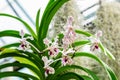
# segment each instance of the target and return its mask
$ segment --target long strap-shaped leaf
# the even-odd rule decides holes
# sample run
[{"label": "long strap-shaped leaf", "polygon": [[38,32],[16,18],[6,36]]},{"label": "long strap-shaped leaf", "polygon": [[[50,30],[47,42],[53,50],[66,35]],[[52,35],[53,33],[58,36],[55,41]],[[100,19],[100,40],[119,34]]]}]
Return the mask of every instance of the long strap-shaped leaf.
[{"label": "long strap-shaped leaf", "polygon": [[[41,66],[43,66],[42,61],[38,56],[32,53],[26,51],[16,50],[19,51],[20,53],[25,54],[27,56],[37,61],[38,63],[40,63]],[[31,64],[31,62],[29,62],[23,58],[20,59],[20,58],[17,58],[15,57],[16,60],[19,61],[19,62],[24,64],[24,63],[32,66],[35,67],[35,65],[34,64]],[[38,77],[40,73],[38,74]],[[34,73],[34,71],[32,71]],[[9,49],[12,50],[12,49]],[[42,68],[42,67],[41,67]],[[38,69],[38,68],[37,69]],[[42,70],[42,69],[41,69]],[[39,70],[38,71],[39,71]]]},{"label": "long strap-shaped leaf", "polygon": [[68,80],[72,79],[79,80],[84,80],[81,76],[73,72],[69,72],[65,73],[59,76],[55,79],[52,80]]},{"label": "long strap-shaped leaf", "polygon": [[76,33],[84,35],[88,37],[92,36],[93,35],[88,32],[81,30],[75,30]]},{"label": "long strap-shaped leaf", "polygon": [[80,80],[94,80],[90,77],[85,75],[79,75],[74,72],[68,72],[59,76],[55,79],[53,80],[67,80],[71,79]]},{"label": "long strap-shaped leaf", "polygon": [[[13,30],[4,30],[6,31],[1,31],[0,33],[0,37],[4,37],[8,36],[17,38],[21,38],[19,34],[19,31]],[[41,45],[40,47],[37,42],[39,42],[35,39],[33,40],[28,40],[30,43],[39,49],[40,49]],[[30,36],[29,34],[25,34],[25,37]]]},{"label": "long strap-shaped leaf", "polygon": [[[45,38],[46,36],[45,35],[47,35],[48,28],[52,18],[53,18],[54,15],[55,15],[55,13],[57,12],[57,10],[59,10],[59,9],[64,3],[70,0],[56,0],[55,2],[57,2],[57,4],[54,6],[49,13],[47,18],[47,25],[48,27],[44,27],[45,29],[43,30],[42,38]],[[57,1],[58,1],[58,2]]]},{"label": "long strap-shaped leaf", "polygon": [[[50,1],[50,3],[48,3],[50,6],[46,7],[45,13],[44,14],[42,18],[41,23],[39,28],[38,41],[40,42],[40,44],[43,47],[42,50],[44,49],[44,44],[43,44],[43,40],[46,36],[47,35],[48,28],[51,21],[51,20],[55,14],[57,10],[66,2],[70,0],[55,0],[55,1]],[[51,3],[51,4],[50,4]]]},{"label": "long strap-shaped leaf", "polygon": [[1,47],[2,48],[8,48],[13,47],[17,47],[21,44],[19,43],[11,43],[13,44],[8,44]]},{"label": "long strap-shaped leaf", "polygon": [[0,69],[2,69],[8,67],[14,66],[21,67],[25,67],[29,69],[34,72],[37,76],[38,77],[40,78],[39,74],[41,73],[38,71],[39,70],[34,67],[28,64],[20,63],[7,63],[5,64],[0,65]]},{"label": "long strap-shaped leaf", "polygon": [[105,69],[107,72],[109,76],[110,80],[118,80],[115,74],[110,67],[106,66],[108,65],[104,63],[104,62],[94,55],[90,53],[84,52],[76,52],[75,55],[75,57],[79,57],[82,56],[88,57],[93,59],[100,63]]},{"label": "long strap-shaped leaf", "polygon": [[19,32],[15,30],[4,30],[6,31],[1,31],[0,33],[0,37],[10,36],[13,37],[20,38]]},{"label": "long strap-shaped leaf", "polygon": [[20,77],[26,80],[32,80],[30,79],[35,80],[39,80],[39,79],[31,75],[19,72],[0,72],[0,78],[8,77],[13,76]]},{"label": "long strap-shaped leaf", "polygon": [[68,72],[68,70],[73,69],[79,69],[84,71],[90,75],[93,79],[94,80],[100,80],[98,78],[93,72],[86,68],[80,66],[74,65],[70,65],[72,66],[64,66],[56,70],[55,74],[48,77],[48,80],[52,80],[56,78],[57,76],[58,78],[58,75],[66,71]]},{"label": "long strap-shaped leaf", "polygon": [[27,55],[27,56],[32,58],[38,62],[39,62],[40,65],[43,66],[41,58],[36,55],[33,53],[28,52],[26,51],[22,51],[18,50],[19,52],[24,54]]},{"label": "long strap-shaped leaf", "polygon": [[[31,58],[24,55],[19,54],[13,51],[11,52],[7,52],[5,53],[4,51],[4,54],[0,54],[0,60],[2,58],[11,57],[15,57],[24,58],[30,61],[34,64],[35,64],[35,65],[39,70],[41,73],[39,76],[41,77],[41,80],[44,80],[44,74],[41,74],[45,72],[43,72],[43,68],[42,68],[40,63],[36,61]],[[28,64],[29,64],[29,63],[28,62]]]},{"label": "long strap-shaped leaf", "polygon": [[[42,35],[40,33],[42,33],[42,28],[46,27],[43,25],[47,25],[45,24],[44,23],[48,22],[46,21],[48,16],[50,12],[54,7],[55,7],[56,3],[57,5],[60,0],[56,0],[56,1],[49,0],[49,2],[43,14],[40,25],[39,30],[39,32],[41,32],[37,35]],[[48,27],[49,26],[47,26],[47,27]],[[39,36],[39,38],[40,38],[40,37]]]},{"label": "long strap-shaped leaf", "polygon": [[86,40],[82,41],[77,41],[72,44],[74,48],[75,47],[80,46],[90,43],[90,41]]},{"label": "long strap-shaped leaf", "polygon": [[36,33],[38,34],[40,22],[40,8],[37,13],[36,20]]},{"label": "long strap-shaped leaf", "polygon": [[3,13],[1,13],[0,16],[4,16],[12,18],[21,22],[27,29],[29,31],[33,37],[37,39],[37,37],[33,30],[32,29],[26,22],[19,18],[12,15],[7,14]]},{"label": "long strap-shaped leaf", "polygon": [[103,46],[103,45],[100,41],[99,45],[101,49],[104,53],[106,55],[112,59],[115,60],[115,58],[109,50]]},{"label": "long strap-shaped leaf", "polygon": [[81,75],[82,78],[84,78],[84,80],[94,80],[90,77],[85,75]]},{"label": "long strap-shaped leaf", "polygon": [[66,73],[65,73],[59,76],[55,79],[53,80],[67,80],[71,79],[80,80],[94,80],[90,77],[85,75],[79,75],[74,72],[68,72]]},{"label": "long strap-shaped leaf", "polygon": [[[41,67],[42,65],[42,63],[40,58],[36,55],[32,53],[26,51],[22,51],[13,49],[6,49],[1,52],[0,53],[0,58],[4,58],[10,56],[11,57],[17,56],[18,57],[24,58],[35,64],[37,66],[39,66],[38,69],[43,67]],[[21,53],[22,53],[22,54],[21,55]],[[6,57],[4,57],[4,56],[5,56]],[[28,64],[29,64],[29,63],[28,62]]]}]

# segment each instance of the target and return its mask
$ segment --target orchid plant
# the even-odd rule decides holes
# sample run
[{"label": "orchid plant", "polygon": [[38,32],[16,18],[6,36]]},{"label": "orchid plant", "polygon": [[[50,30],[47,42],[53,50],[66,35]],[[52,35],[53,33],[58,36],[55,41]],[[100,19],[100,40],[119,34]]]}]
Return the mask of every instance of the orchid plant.
[{"label": "orchid plant", "polygon": [[[40,10],[38,10],[36,18],[36,31],[33,31],[29,24],[27,23],[23,20],[17,17],[8,14],[0,13],[0,16],[10,17],[19,21],[26,27],[29,32],[29,34],[25,33],[22,29],[21,31],[9,30],[1,31],[0,33],[0,37],[4,37],[8,36],[18,38],[21,40],[16,43],[14,43],[6,45],[0,47],[2,49],[0,53],[0,59],[6,58],[8,57],[12,57],[17,61],[20,63],[7,63],[0,65],[0,69],[4,69],[4,68],[13,66],[24,67],[28,68],[34,74],[29,74],[20,72],[12,71],[0,72],[0,78],[2,78],[12,76],[20,77],[26,80],[67,80],[71,79],[80,80],[99,80],[99,77],[93,72],[91,70],[81,66],[82,65],[75,65],[74,62],[74,58],[78,57],[82,57],[82,56],[91,58],[95,60],[101,64],[107,73],[105,74],[108,74],[110,80],[117,80],[117,78],[115,74],[108,65],[103,62],[100,58],[93,54],[97,54],[100,52],[104,53],[105,55],[110,57],[111,59],[115,60],[114,56],[104,47],[100,40],[100,37],[102,37],[102,33],[103,32],[99,31],[94,35],[82,30],[75,30],[73,25],[73,21],[74,21],[72,16],[68,16],[68,18],[65,26],[65,30],[54,38],[52,39],[48,39],[47,36],[48,29],[52,18],[60,7],[69,0],[49,0],[49,2],[42,16],[41,21],[39,18],[40,14]],[[79,48],[84,46],[86,45],[90,45],[90,51],[92,52],[81,52]],[[81,71],[81,70],[87,73],[89,75],[82,75],[75,72],[70,69],[77,69]],[[78,41],[77,36],[78,35],[84,35],[84,36],[86,40]]]}]

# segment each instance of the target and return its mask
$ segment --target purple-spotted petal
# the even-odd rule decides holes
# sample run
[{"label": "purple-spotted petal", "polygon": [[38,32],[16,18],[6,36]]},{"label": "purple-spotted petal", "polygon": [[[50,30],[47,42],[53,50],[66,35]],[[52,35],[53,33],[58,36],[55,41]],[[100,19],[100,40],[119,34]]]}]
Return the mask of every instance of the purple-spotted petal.
[{"label": "purple-spotted petal", "polygon": [[95,52],[93,53],[97,53],[101,50],[100,49],[98,44],[100,43],[95,43],[90,46],[90,51]]},{"label": "purple-spotted petal", "polygon": [[45,75],[47,78],[48,74],[54,74],[55,72],[54,68],[53,68],[49,66],[45,67],[44,66],[45,71]]},{"label": "purple-spotted petal", "polygon": [[73,61],[70,56],[63,56],[61,60],[62,60],[62,64],[63,66],[68,65],[74,64],[73,63]]},{"label": "purple-spotted petal", "polygon": [[29,44],[26,40],[25,38],[22,38],[20,42],[19,50],[20,49],[21,50],[25,50],[23,51],[30,49],[30,45]]},{"label": "purple-spotted petal", "polygon": [[50,57],[56,57],[58,54],[59,53],[59,49],[55,47],[50,47],[49,49],[49,53]]}]

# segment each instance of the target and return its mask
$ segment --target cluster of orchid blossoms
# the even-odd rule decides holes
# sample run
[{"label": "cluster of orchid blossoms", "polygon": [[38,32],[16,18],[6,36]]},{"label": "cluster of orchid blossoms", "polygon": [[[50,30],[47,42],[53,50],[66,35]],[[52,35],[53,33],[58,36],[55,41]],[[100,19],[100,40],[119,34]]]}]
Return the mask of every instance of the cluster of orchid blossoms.
[{"label": "cluster of orchid blossoms", "polygon": [[[62,46],[59,46],[58,41],[58,36],[55,38],[53,42],[46,38],[44,40],[44,44],[48,47],[44,50],[48,50],[49,60],[48,60],[47,56],[43,56],[42,59],[44,62],[45,75],[47,76],[49,74],[54,74],[55,71],[54,68],[50,67],[50,63],[51,65],[52,63],[57,61],[60,60],[61,60],[62,67],[63,66],[69,65],[73,64],[73,61],[70,55],[69,57],[69,54],[74,54],[75,52],[72,47],[71,45],[74,41],[76,36],[75,31],[74,31],[72,26],[73,18],[71,17],[69,17],[67,21],[66,27],[65,31],[66,30],[64,33],[64,38],[63,36],[62,43],[63,43]],[[60,53],[62,53],[62,57],[58,59],[54,60],[54,58]]]},{"label": "cluster of orchid blossoms", "polygon": [[[53,63],[57,61],[61,60],[61,66],[72,65],[73,63],[72,55],[71,57],[70,54],[73,54],[71,55],[75,54],[75,51],[73,47],[72,48],[72,43],[74,42],[76,38],[76,34],[73,28],[72,21],[73,23],[73,17],[69,16],[71,17],[68,17],[66,26],[65,27],[65,32],[63,34],[64,36],[62,40],[62,46],[59,46],[58,41],[59,36],[58,38],[58,36],[54,38],[54,40],[52,41],[47,38],[46,37],[43,41],[46,46],[46,49],[43,51],[42,52],[48,51],[48,56],[43,56],[42,59],[44,63],[45,75],[47,78],[48,74],[54,74],[55,72],[54,68],[50,66]],[[90,37],[89,40],[90,40],[92,45],[91,44],[90,50],[94,52],[94,51],[98,51],[99,49],[99,41],[100,43],[99,37],[103,36],[102,35],[102,32],[100,31],[98,31],[95,35]],[[21,41],[21,44],[19,48],[25,51],[26,50],[30,48],[30,46],[33,46],[31,45],[27,42],[27,39],[29,38],[24,38],[24,34],[25,35],[23,31],[21,31],[20,34],[21,38],[20,43]],[[56,58],[59,53],[63,54],[62,55],[60,58],[56,59]]]}]

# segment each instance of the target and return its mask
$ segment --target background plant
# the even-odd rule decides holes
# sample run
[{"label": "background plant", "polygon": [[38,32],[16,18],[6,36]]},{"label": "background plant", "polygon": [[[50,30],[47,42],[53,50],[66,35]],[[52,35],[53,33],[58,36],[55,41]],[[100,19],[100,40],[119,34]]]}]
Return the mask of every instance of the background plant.
[{"label": "background plant", "polygon": [[[120,79],[119,74],[120,74],[119,72],[120,70],[119,65],[120,67],[119,62],[120,58],[119,60],[120,53],[119,55],[120,48],[119,45],[120,45],[119,41],[120,37],[119,35],[120,29],[119,24],[120,26],[120,20],[119,22],[120,16],[120,3],[118,2],[113,1],[111,2],[103,3],[97,13],[97,18],[94,22],[94,24],[97,26],[93,29],[96,30],[100,30],[98,29],[102,30],[102,31],[104,34],[102,38],[101,37],[102,41],[107,48],[112,52],[116,59],[117,60],[113,61],[108,58],[107,58],[103,55],[99,55],[100,58],[109,65],[110,65],[110,66],[114,71],[116,74],[118,78],[119,79]],[[99,69],[98,72],[96,71],[99,76],[100,74],[102,79],[103,77],[103,80],[108,80],[108,78],[103,74],[105,73],[103,69],[103,71],[101,71],[102,69],[100,68],[101,73],[100,71],[99,73]],[[97,66],[99,66],[98,64]],[[94,67],[93,69],[95,69]]]},{"label": "background plant", "polygon": [[54,35],[49,35],[48,33],[48,36],[53,37],[57,36],[55,35],[58,34],[62,31],[64,31],[64,26],[66,23],[68,16],[70,16],[74,17],[74,19],[73,26],[74,24],[78,26],[74,27],[75,29],[79,28],[80,29],[82,27],[81,24],[83,21],[83,17],[80,13],[80,11],[76,2],[76,0],[70,0],[70,1],[64,4],[57,12],[54,16],[51,22],[52,26],[52,28],[48,31]]},{"label": "background plant", "polygon": [[[90,53],[86,52],[80,52],[76,50],[78,50],[78,46],[83,46],[86,44],[92,45],[91,46],[91,51],[97,51],[100,49],[105,54],[110,57],[110,58],[115,59],[113,55],[103,46],[99,39],[100,35],[101,37],[101,31],[99,31],[94,35],[91,34],[82,30],[74,30],[72,26],[73,19],[72,17],[68,17],[67,23],[66,26],[66,30],[64,33],[60,33],[57,37],[52,40],[48,40],[47,37],[46,39],[48,30],[51,20],[57,11],[65,2],[70,1],[68,0],[50,0],[45,10],[41,20],[39,20],[40,12],[40,10],[38,10],[36,18],[36,31],[33,31],[30,26],[26,22],[21,19],[11,15],[2,13],[1,12],[0,16],[4,16],[13,18],[19,21],[24,24],[24,25],[28,30],[31,33],[27,34],[23,32],[25,31],[21,30],[21,32],[20,32],[13,30],[9,30],[1,31],[0,33],[0,37],[10,36],[13,37],[20,38],[20,42],[16,43],[9,44],[1,47],[2,49],[2,51],[0,53],[0,58],[12,57],[16,59],[20,63],[8,63],[0,65],[0,69],[11,66],[25,67],[31,70],[34,74],[32,75],[24,73],[12,71],[2,72],[0,72],[0,78],[11,76],[15,76],[20,77],[26,80],[31,80],[29,79],[36,80],[67,80],[71,79],[84,80],[99,80],[99,78],[90,70],[84,67],[72,64],[73,60],[73,58],[83,56],[91,58],[95,60],[101,64],[108,74],[110,80],[117,80],[116,76],[112,70],[101,60],[96,56]],[[86,36],[84,37],[88,37],[90,38],[85,40],[79,41],[75,41],[75,39],[76,33],[82,35]],[[88,75],[81,75],[74,72],[69,71],[67,71],[71,69],[76,69],[85,71]],[[62,43],[62,45],[59,45],[59,43]],[[12,47],[16,47],[17,48],[12,48]]]}]

